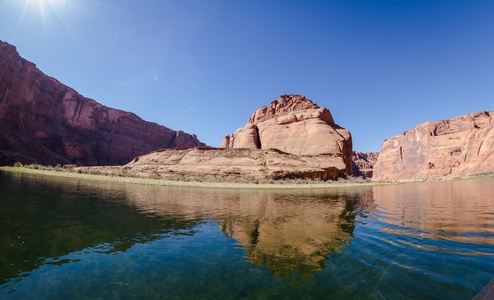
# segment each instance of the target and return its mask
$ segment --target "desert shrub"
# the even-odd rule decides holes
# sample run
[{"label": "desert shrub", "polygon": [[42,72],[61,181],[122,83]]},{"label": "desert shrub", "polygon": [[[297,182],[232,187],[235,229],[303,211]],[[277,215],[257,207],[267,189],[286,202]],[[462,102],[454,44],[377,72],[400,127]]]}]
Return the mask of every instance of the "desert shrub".
[{"label": "desert shrub", "polygon": [[12,165],[14,166],[12,167],[19,168],[23,166],[21,162],[16,162]]},{"label": "desert shrub", "polygon": [[233,181],[236,183],[252,183],[250,182],[254,181],[249,178],[238,178]]},{"label": "desert shrub", "polygon": [[226,180],[222,177],[210,176],[206,176],[204,179],[205,182],[223,182]]}]

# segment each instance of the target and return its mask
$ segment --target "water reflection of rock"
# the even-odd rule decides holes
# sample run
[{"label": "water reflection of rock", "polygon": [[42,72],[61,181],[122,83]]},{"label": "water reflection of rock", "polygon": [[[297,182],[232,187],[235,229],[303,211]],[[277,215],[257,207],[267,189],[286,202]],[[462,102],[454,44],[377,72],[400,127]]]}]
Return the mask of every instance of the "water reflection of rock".
[{"label": "water reflection of rock", "polygon": [[227,235],[235,239],[247,249],[249,262],[259,265],[266,265],[276,276],[285,276],[295,273],[303,272],[306,277],[316,271],[324,269],[327,255],[342,248],[350,241],[354,229],[351,202],[339,199],[314,199],[302,196],[298,199],[293,199],[289,196],[275,195],[269,195],[261,202],[254,217],[247,220],[233,216],[229,218],[221,219],[222,228]]},{"label": "water reflection of rock", "polygon": [[191,218],[204,217],[217,218],[225,235],[234,239],[247,250],[247,260],[255,264],[267,266],[276,276],[284,277],[289,275],[302,276],[309,276],[314,272],[323,269],[329,254],[342,248],[351,241],[354,228],[354,218],[353,214],[354,204],[359,201],[362,192],[314,191],[257,191],[190,189],[137,186],[125,186],[127,194],[134,194],[126,199],[132,199],[130,205],[138,206],[140,210],[159,215],[171,214]]},{"label": "water reflection of rock", "polygon": [[143,243],[160,238],[165,234],[186,234],[200,222],[172,217],[150,218],[133,208],[125,205],[127,195],[122,185],[77,180],[17,173],[0,173],[0,284],[18,276],[28,276],[29,272],[38,268],[45,264],[53,264],[60,265],[71,261],[59,258],[70,253],[81,251],[111,252],[116,253],[127,250],[138,243]]},{"label": "water reflection of rock", "polygon": [[494,191],[494,178],[486,178],[482,179],[446,181],[438,182],[426,182],[400,185],[384,186],[377,186],[373,188],[374,201],[375,207],[379,207],[380,212],[369,209],[368,211],[374,217],[391,225],[381,229],[385,231],[409,236],[413,235],[424,238],[449,240],[470,243],[494,244],[494,203],[493,199]]},{"label": "water reflection of rock", "polygon": [[3,254],[0,260],[2,267],[14,263],[15,269],[4,274],[3,280],[14,278],[19,274],[33,270],[53,259],[72,253],[100,245],[107,245],[108,251],[125,251],[137,243],[146,242],[172,234],[193,234],[196,226],[209,219],[218,222],[224,235],[232,238],[246,250],[246,259],[255,264],[265,266],[279,277],[304,277],[324,268],[328,255],[341,249],[351,241],[354,228],[354,207],[372,203],[372,195],[360,189],[350,190],[311,191],[223,190],[192,188],[173,188],[66,179],[40,176],[23,175],[18,178],[10,177],[4,184],[29,187],[21,197],[30,200],[23,206],[4,207],[4,213],[16,209],[23,209],[22,220],[0,222],[3,226],[0,230],[0,237],[6,245],[15,244],[19,235],[25,244],[14,247],[0,248]]}]

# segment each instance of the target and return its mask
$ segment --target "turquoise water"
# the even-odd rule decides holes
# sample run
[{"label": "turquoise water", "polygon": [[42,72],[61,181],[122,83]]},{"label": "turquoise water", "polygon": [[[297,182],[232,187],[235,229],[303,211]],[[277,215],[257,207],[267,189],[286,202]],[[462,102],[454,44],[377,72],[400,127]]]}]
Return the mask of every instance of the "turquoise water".
[{"label": "turquoise water", "polygon": [[175,188],[98,182],[5,172],[0,172],[0,299],[304,299],[472,299],[494,276],[494,178],[443,182],[430,182],[377,187],[291,191],[221,190],[194,188]]}]

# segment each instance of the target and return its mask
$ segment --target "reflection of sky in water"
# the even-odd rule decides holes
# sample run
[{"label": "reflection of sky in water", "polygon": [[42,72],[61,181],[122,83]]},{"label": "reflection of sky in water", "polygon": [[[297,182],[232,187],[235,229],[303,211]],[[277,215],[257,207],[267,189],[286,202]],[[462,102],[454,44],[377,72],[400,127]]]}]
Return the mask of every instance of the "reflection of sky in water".
[{"label": "reflection of sky in water", "polygon": [[[4,218],[19,212],[16,221],[1,219],[0,239],[17,241],[19,231],[23,242],[17,244],[18,255],[4,246],[0,246],[4,256],[0,260],[4,279],[11,278],[0,287],[0,294],[14,298],[25,297],[61,298],[79,295],[84,298],[105,298],[125,295],[146,298],[164,294],[173,297],[190,297],[194,295],[231,297],[332,298],[471,298],[494,276],[493,263],[494,246],[492,232],[494,225],[492,179],[455,182],[414,184],[356,189],[335,189],[324,191],[254,191],[171,188],[153,186],[127,185],[0,174],[0,199]],[[23,196],[7,194],[7,188],[21,188]],[[19,269],[13,273],[5,271],[11,267]],[[450,202],[439,201],[446,195]]]},{"label": "reflection of sky in water", "polygon": [[[114,251],[113,245],[103,245],[68,254],[61,257],[48,259],[46,263],[15,284],[14,288],[22,294],[44,295],[44,298],[73,297],[77,298],[81,292],[89,299],[93,292],[95,297],[111,297],[114,292],[130,292],[137,297],[144,297],[155,296],[161,293],[182,295],[188,293],[190,289],[201,288],[201,281],[207,280],[211,273],[220,274],[231,274],[231,270],[242,269],[235,266],[239,264],[244,267],[250,265],[241,258],[244,254],[242,249],[231,247],[231,240],[221,235],[216,224],[211,223],[200,225],[194,228],[195,235],[184,235],[178,234],[160,237],[153,241],[135,244],[124,252]],[[149,294],[141,288],[151,284]],[[207,286],[213,294],[215,287]],[[228,257],[224,257],[224,252],[228,250]],[[14,298],[17,293],[11,293]],[[10,287],[6,291],[13,291]]]}]

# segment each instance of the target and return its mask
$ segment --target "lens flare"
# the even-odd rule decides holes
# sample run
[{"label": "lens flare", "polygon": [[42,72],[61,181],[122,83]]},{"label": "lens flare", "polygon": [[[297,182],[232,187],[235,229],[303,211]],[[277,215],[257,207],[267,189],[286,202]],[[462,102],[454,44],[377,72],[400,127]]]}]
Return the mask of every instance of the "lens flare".
[{"label": "lens flare", "polygon": [[15,32],[17,33],[21,27],[33,27],[37,26],[42,28],[46,36],[52,35],[54,31],[59,31],[60,28],[64,28],[73,40],[77,43],[67,21],[74,16],[74,4],[79,1],[69,0],[23,0],[22,2],[24,7]]}]

